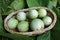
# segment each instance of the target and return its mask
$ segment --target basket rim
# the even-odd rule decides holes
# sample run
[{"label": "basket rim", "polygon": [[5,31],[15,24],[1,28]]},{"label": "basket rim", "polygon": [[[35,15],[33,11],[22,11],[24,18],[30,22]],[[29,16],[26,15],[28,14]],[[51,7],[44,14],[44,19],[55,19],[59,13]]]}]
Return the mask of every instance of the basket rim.
[{"label": "basket rim", "polygon": [[[19,34],[28,35],[30,36],[40,34],[45,32],[53,28],[57,20],[57,16],[56,16],[55,12],[48,8],[44,7],[31,7],[33,8],[29,8],[20,10],[13,12],[6,17],[4,21],[4,27],[8,32],[13,33]],[[54,17],[54,19],[50,26],[47,27],[47,28],[40,30],[28,32],[15,32],[9,29],[6,23],[7,23],[7,21],[10,17],[18,12],[22,11],[26,11],[34,9],[39,9],[42,8],[50,11]]]}]

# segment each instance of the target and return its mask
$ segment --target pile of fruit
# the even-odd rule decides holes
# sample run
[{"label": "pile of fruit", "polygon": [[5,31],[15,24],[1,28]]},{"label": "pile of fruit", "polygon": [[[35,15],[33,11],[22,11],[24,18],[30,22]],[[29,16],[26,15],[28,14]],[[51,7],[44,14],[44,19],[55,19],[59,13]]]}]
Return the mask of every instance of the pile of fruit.
[{"label": "pile of fruit", "polygon": [[44,26],[49,26],[52,22],[52,18],[46,14],[48,14],[49,13],[45,10],[47,9],[40,8],[42,9],[36,10],[37,9],[30,10],[27,12],[18,12],[17,15],[9,19],[7,23],[9,28],[14,30],[15,29],[19,31],[24,32],[30,30],[30,29],[34,31],[44,29],[46,27]]}]

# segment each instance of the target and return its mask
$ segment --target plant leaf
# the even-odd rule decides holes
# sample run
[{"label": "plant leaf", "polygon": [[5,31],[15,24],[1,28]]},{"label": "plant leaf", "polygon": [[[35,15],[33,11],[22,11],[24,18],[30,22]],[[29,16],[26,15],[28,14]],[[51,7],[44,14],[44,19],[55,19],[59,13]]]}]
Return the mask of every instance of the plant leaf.
[{"label": "plant leaf", "polygon": [[3,22],[1,14],[0,15],[0,32],[1,30],[4,31],[3,24]]},{"label": "plant leaf", "polygon": [[49,1],[50,0],[38,0],[39,5],[45,7],[48,5]]},{"label": "plant leaf", "polygon": [[10,5],[11,9],[19,10],[24,8],[25,7],[24,0],[14,0]]},{"label": "plant leaf", "polygon": [[6,10],[7,12],[9,8],[8,6],[9,6],[12,1],[13,3],[13,0],[0,0],[0,1],[1,13],[2,15],[6,14]]},{"label": "plant leaf", "polygon": [[57,0],[51,0],[51,2],[50,0],[47,6],[47,7],[53,9],[51,8],[56,7],[57,3]]},{"label": "plant leaf", "polygon": [[60,5],[60,0],[58,0],[58,1]]},{"label": "plant leaf", "polygon": [[37,0],[26,0],[27,2],[28,7],[39,7],[39,4]]},{"label": "plant leaf", "polygon": [[38,40],[50,40],[50,31],[47,32],[38,36],[37,39]]},{"label": "plant leaf", "polygon": [[0,35],[1,36],[9,38],[16,40],[34,40],[28,36],[16,34],[12,34],[3,32],[0,31],[1,32]]},{"label": "plant leaf", "polygon": [[47,6],[48,8],[52,9],[53,7],[52,2],[50,0]]},{"label": "plant leaf", "polygon": [[51,31],[51,39],[54,40],[60,40],[60,10],[58,8],[54,7],[53,9],[57,15],[57,21],[55,26]]},{"label": "plant leaf", "polygon": [[57,0],[51,0],[53,6],[56,7],[57,3]]},{"label": "plant leaf", "polygon": [[58,8],[54,7],[53,9],[55,12],[57,16],[57,21],[55,27],[52,29],[59,30],[60,30],[60,26],[59,28],[60,24],[60,20],[59,22],[60,18],[60,10]]},{"label": "plant leaf", "polygon": [[[0,7],[1,5],[1,14],[3,15],[7,15],[11,13],[13,11],[24,8],[25,4],[24,6],[24,0],[1,0]],[[16,3],[15,4],[15,2],[16,2]]]},{"label": "plant leaf", "polygon": [[2,14],[3,15],[8,15],[16,10],[11,9],[7,9],[6,13]]},{"label": "plant leaf", "polygon": [[51,31],[51,40],[60,40],[60,20],[57,20],[57,22],[55,26]]}]

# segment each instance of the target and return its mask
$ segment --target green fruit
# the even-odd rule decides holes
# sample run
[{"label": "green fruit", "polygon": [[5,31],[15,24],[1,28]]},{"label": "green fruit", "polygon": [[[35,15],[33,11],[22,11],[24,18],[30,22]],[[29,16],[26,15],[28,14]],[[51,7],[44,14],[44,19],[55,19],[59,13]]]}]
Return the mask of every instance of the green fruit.
[{"label": "green fruit", "polygon": [[31,29],[34,30],[41,30],[39,29],[44,28],[44,24],[42,20],[40,19],[34,19],[33,21],[32,19],[31,25]]},{"label": "green fruit", "polygon": [[26,13],[22,12],[19,12],[17,15],[17,19],[20,21],[22,21],[26,20]]},{"label": "green fruit", "polygon": [[50,25],[52,22],[52,18],[48,16],[47,16],[43,18],[43,21],[46,26]]},{"label": "green fruit", "polygon": [[9,21],[7,23],[9,28],[14,29],[15,29],[18,23],[18,20],[17,20],[13,18],[9,19]]},{"label": "green fruit", "polygon": [[27,21],[21,21],[18,25],[17,29],[18,27],[18,31],[23,31],[21,32],[28,31],[29,27],[29,25]]},{"label": "green fruit", "polygon": [[38,17],[38,13],[37,10],[30,10],[28,14],[28,17],[32,19],[33,19]]},{"label": "green fruit", "polygon": [[39,9],[39,13],[38,11],[39,17],[45,17],[47,15],[47,11],[44,9]]}]

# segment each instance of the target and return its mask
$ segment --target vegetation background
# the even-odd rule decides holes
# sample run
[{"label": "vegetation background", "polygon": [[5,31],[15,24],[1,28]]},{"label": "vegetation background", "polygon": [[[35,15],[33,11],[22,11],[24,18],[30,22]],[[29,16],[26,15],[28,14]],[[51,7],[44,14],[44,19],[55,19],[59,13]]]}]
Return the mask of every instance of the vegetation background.
[{"label": "vegetation background", "polygon": [[[0,0],[0,40],[60,40],[60,0]],[[4,23],[4,18],[9,14],[14,11],[19,10],[26,8],[31,8],[32,7],[47,7],[51,9],[56,13],[57,17],[57,21],[55,27],[51,30],[40,35],[34,36],[28,36],[16,34],[11,34],[7,32],[4,28],[3,21]]]}]

